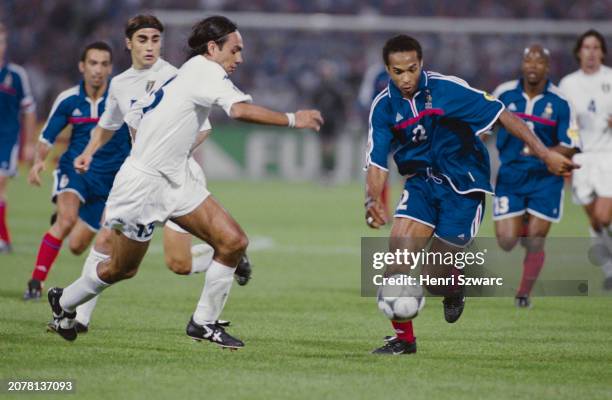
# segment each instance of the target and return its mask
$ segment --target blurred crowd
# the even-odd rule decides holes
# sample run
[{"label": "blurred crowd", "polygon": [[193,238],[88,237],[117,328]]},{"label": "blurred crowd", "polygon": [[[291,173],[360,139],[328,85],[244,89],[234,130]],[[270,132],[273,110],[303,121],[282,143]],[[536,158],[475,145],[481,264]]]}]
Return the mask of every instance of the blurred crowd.
[{"label": "blurred crowd", "polygon": [[[489,0],[440,0],[436,1],[364,0],[164,0],[91,0],[85,1],[63,0],[2,0],[0,8],[0,20],[4,21],[10,31],[8,56],[11,61],[24,65],[29,73],[35,95],[39,103],[39,117],[44,118],[55,96],[62,90],[73,85],[79,77],[77,63],[81,48],[90,40],[107,40],[115,50],[115,72],[121,71],[129,66],[130,60],[123,44],[123,29],[126,18],[147,9],[161,8],[227,11],[244,11],[424,16],[565,19],[602,19],[612,14],[612,0],[542,0],[538,1],[520,0],[509,2]],[[351,122],[364,123],[365,117],[356,100],[360,85],[366,70],[380,61],[380,49],[389,33],[326,32],[242,29],[245,42],[245,64],[238,69],[233,79],[239,87],[253,95],[260,103],[281,109],[289,109],[312,104],[313,97],[323,84],[333,84],[348,105],[346,113]],[[571,53],[574,42],[574,37],[546,36],[537,37],[498,35],[439,34],[424,33],[415,35],[423,43],[425,68],[461,77],[474,86],[491,91],[500,83],[517,77],[522,49],[529,43],[540,42],[552,52],[552,76],[555,80],[578,67]],[[185,60],[188,29],[170,28],[166,31],[163,56],[177,66]]]}]

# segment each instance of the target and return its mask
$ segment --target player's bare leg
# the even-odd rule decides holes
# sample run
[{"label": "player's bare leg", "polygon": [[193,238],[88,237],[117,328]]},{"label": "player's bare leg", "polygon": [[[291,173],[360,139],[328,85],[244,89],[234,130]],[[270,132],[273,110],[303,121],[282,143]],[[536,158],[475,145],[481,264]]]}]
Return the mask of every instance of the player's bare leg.
[{"label": "player's bare leg", "polygon": [[59,194],[56,199],[57,209],[57,218],[51,227],[42,238],[34,268],[26,290],[23,296],[23,300],[30,300],[40,298],[43,285],[59,253],[63,240],[70,234],[78,220],[78,213],[81,203],[80,198],[73,192],[67,191]]},{"label": "player's bare leg", "polygon": [[531,306],[530,297],[529,297],[534,284],[544,264],[545,256],[544,248],[545,240],[552,224],[551,222],[530,214],[528,217],[527,236],[523,242],[526,252],[523,264],[523,271],[520,284],[515,299],[517,307],[522,308],[527,308]]},{"label": "player's bare leg", "polygon": [[9,253],[11,250],[11,243],[6,214],[7,216],[7,198],[6,194],[8,183],[9,176],[0,175],[0,254],[5,253]]},{"label": "player's bare leg", "polygon": [[195,210],[186,215],[175,218],[172,220],[195,236],[211,245],[215,251],[213,260],[207,272],[204,287],[202,294],[192,318],[187,325],[187,335],[197,340],[208,340],[223,347],[238,348],[243,347],[244,343],[226,333],[224,327],[217,323],[229,294],[233,280],[234,271],[236,266],[245,252],[248,245],[248,239],[240,226],[231,216],[212,196],[208,196]]},{"label": "player's bare leg", "polygon": [[599,248],[593,253],[597,254],[598,259],[597,261],[602,267],[605,276],[604,285],[604,289],[608,290],[612,290],[612,229],[611,225],[612,219],[612,198],[608,197],[596,197],[594,201],[584,206],[585,211],[589,219],[591,227],[590,232],[593,244],[593,246]]},{"label": "player's bare leg", "polygon": [[524,215],[506,218],[495,221],[495,231],[498,245],[505,251],[511,251],[517,244],[523,232],[523,223]]},{"label": "player's bare leg", "polygon": [[[402,218],[396,217],[393,221],[389,243],[389,251],[392,252],[405,249],[411,252],[419,252],[427,247],[434,230],[429,226],[408,218]],[[391,323],[396,334],[395,337],[387,338],[385,344],[381,347],[376,349],[371,353],[385,355],[410,354],[416,352],[416,340],[414,334],[412,321],[407,321],[401,322],[392,320]],[[399,274],[410,275],[411,271],[409,265],[389,265],[385,271],[385,276],[388,277]]]},{"label": "player's bare leg", "polygon": [[187,233],[179,232],[164,225],[163,232],[163,243],[165,262],[169,269],[175,273],[181,275],[188,275],[192,273],[192,265],[191,244],[192,246],[191,234]]},{"label": "player's bare leg", "polygon": [[[427,290],[432,294],[444,297],[443,302],[444,314],[445,320],[449,323],[455,323],[460,317],[464,308],[465,300],[463,288],[457,281],[457,276],[463,273],[462,271],[450,265],[424,264],[422,270],[422,274],[430,277],[446,279],[453,277],[453,282],[443,285],[426,285]],[[429,251],[435,254],[456,253],[464,250],[464,247],[451,244],[439,238],[434,237]]]},{"label": "player's bare leg", "polygon": [[69,248],[71,252],[75,255],[80,255],[89,247],[96,235],[97,231],[95,231],[81,219],[78,219],[72,229],[70,233],[69,240]]},{"label": "player's bare leg", "polygon": [[53,288],[48,293],[49,300],[53,313],[53,330],[67,340],[75,340],[77,335],[76,326],[76,311],[77,307],[98,295],[106,288],[119,281],[131,278],[136,275],[139,266],[149,246],[149,241],[143,242],[130,239],[117,230],[111,230],[112,254],[110,258],[99,263],[95,271],[84,271],[82,276],[65,289]]}]

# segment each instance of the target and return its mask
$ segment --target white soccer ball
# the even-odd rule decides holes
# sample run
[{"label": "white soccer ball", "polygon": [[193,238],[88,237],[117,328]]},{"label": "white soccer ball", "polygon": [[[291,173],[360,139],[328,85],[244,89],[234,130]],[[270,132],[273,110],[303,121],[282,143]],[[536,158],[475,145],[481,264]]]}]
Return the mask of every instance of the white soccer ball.
[{"label": "white soccer ball", "polygon": [[380,287],[378,291],[377,300],[379,310],[388,318],[395,321],[406,321],[415,318],[425,305],[425,298],[423,295],[423,288],[419,285],[386,285]]}]

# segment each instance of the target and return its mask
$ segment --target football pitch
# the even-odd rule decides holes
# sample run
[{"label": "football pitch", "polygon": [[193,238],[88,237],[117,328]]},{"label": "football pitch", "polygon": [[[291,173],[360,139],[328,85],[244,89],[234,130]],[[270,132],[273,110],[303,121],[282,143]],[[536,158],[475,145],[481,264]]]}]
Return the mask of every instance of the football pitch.
[{"label": "football pitch", "polygon": [[[331,188],[313,183],[255,182],[212,182],[209,188],[243,226],[251,240],[249,255],[255,267],[252,281],[245,287],[234,286],[222,318],[233,321],[229,332],[244,340],[246,348],[233,352],[208,343],[196,343],[186,337],[184,329],[198,300],[205,275],[176,276],[164,266],[159,228],[137,277],[104,291],[92,319],[90,332],[69,343],[44,331],[51,314],[46,300],[25,304],[21,299],[52,210],[48,197],[51,175],[46,172],[44,189],[28,187],[25,171],[9,185],[9,223],[13,233],[14,253],[0,256],[0,379],[74,379],[78,399],[186,399],[190,398],[231,399],[397,399],[595,399],[612,398],[612,297],[535,298],[532,310],[515,309],[512,298],[469,298],[462,319],[452,326],[444,321],[440,299],[430,298],[421,315],[414,321],[419,353],[415,355],[387,357],[368,354],[391,332],[390,324],[377,309],[373,298],[360,298],[360,237],[373,235],[363,221],[363,188],[359,183]],[[45,287],[69,285],[79,274],[85,255],[75,258],[64,246]],[[552,229],[551,236],[587,236],[586,216],[566,198],[564,219]],[[479,236],[491,236],[493,231],[489,208]],[[27,398],[25,393],[8,397]],[[53,398],[71,396],[57,393]],[[386,229],[376,235],[388,235]]]}]

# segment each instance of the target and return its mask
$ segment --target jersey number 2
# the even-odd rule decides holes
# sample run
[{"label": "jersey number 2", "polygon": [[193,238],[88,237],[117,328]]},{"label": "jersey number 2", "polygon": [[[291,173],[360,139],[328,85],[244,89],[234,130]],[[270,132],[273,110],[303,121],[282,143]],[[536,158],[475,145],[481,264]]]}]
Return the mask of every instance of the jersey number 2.
[{"label": "jersey number 2", "polygon": [[407,210],[407,203],[409,196],[409,192],[406,190],[404,190],[402,194],[402,196],[398,206],[397,209],[399,211]]},{"label": "jersey number 2", "polygon": [[414,136],[413,135],[412,141],[415,143],[419,143],[424,141],[427,140],[427,133],[425,129],[422,125],[419,124],[418,126],[414,128],[412,132],[413,132]]}]

